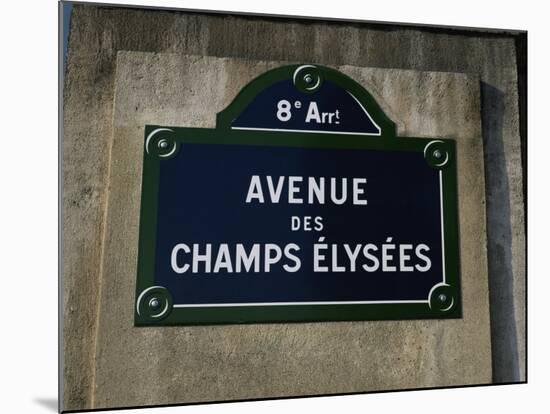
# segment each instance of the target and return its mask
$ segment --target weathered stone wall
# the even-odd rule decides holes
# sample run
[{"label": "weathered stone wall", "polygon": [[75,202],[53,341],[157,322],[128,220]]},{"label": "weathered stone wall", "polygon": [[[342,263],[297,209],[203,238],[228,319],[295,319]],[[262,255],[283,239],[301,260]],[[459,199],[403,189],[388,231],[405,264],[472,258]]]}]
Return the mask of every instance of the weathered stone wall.
[{"label": "weathered stone wall", "polygon": [[[104,301],[116,298],[106,287],[113,276],[105,266],[113,248],[105,249],[109,242],[109,216],[111,167],[118,161],[110,157],[114,148],[113,134],[116,53],[121,50],[245,58],[250,60],[312,62],[339,67],[344,65],[429,71],[459,72],[477,74],[481,80],[482,128],[485,164],[487,233],[493,377],[495,382],[524,380],[525,376],[525,294],[525,249],[516,52],[514,36],[472,33],[451,34],[424,29],[402,28],[390,29],[372,24],[353,24],[196,14],[164,11],[160,12],[75,5],[72,18],[64,96],[63,192],[64,234],[64,409],[79,409],[124,403],[120,398],[131,398],[131,394],[110,401],[105,388],[106,382],[116,380],[100,374],[105,361],[113,357],[105,346],[107,316],[99,311],[105,307]],[[381,382],[348,384],[343,376],[332,388],[332,392],[400,386]],[[434,132],[429,124],[414,124],[415,116],[408,116],[408,123],[398,121],[399,133],[404,135],[414,131],[427,137]],[[151,403],[183,398],[174,390],[161,395],[149,388],[144,397]],[[418,112],[427,109],[422,98],[424,91],[405,89],[410,103],[418,103]],[[280,395],[288,390],[278,388],[272,381],[271,388],[262,391],[262,395]],[[243,391],[217,388],[223,398],[237,397]],[[450,102],[454,96],[440,88],[438,100]],[[377,324],[376,335],[382,337],[391,335],[383,324]],[[231,338],[237,339],[247,328],[233,326]],[[221,344],[232,340],[220,332],[216,334]],[[445,381],[438,383],[427,377],[424,382],[430,386],[442,385]],[[378,92],[373,82],[371,92],[383,97],[383,86]],[[270,333],[290,328],[270,325]],[[150,358],[158,352],[151,348],[142,358]],[[356,330],[358,325],[342,324],[342,329]],[[412,107],[404,105],[394,110],[397,114]],[[194,335],[188,330],[182,329],[180,335]],[[307,337],[309,323],[300,334]],[[396,361],[381,361],[389,366]],[[196,399],[209,399],[211,394]],[[198,327],[196,333],[207,329]]]}]

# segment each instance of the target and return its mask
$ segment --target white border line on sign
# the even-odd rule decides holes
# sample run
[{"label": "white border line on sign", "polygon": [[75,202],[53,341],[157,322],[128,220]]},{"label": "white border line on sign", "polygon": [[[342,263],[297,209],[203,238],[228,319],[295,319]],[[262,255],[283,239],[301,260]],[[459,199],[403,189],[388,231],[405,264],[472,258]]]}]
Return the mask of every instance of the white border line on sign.
[{"label": "white border line on sign", "polygon": [[298,305],[342,305],[365,304],[383,304],[406,303],[428,303],[428,300],[404,300],[402,301],[325,301],[303,302],[274,302],[252,303],[232,303],[210,304],[181,304],[173,305],[174,308],[195,307],[227,307],[250,306],[275,306]]},{"label": "white border line on sign", "polygon": [[[202,304],[174,304],[173,308],[185,308],[216,307],[237,307],[274,306],[285,306],[324,305],[344,305],[367,304],[388,304],[411,303],[429,303],[429,298],[426,300],[413,300],[365,301],[323,301],[301,302],[269,302],[247,303],[224,303]],[[445,265],[444,223],[443,184],[442,170],[439,170],[440,211],[441,227],[442,268],[443,284],[446,284]]]},{"label": "white border line on sign", "polygon": [[282,128],[281,129],[273,128],[263,128],[241,127],[231,127],[231,129],[236,130],[244,130],[265,131],[288,132],[297,132],[310,133],[329,134],[352,135],[376,136],[380,136],[380,133],[367,133],[351,132],[329,131],[305,130],[286,129]]},{"label": "white border line on sign", "polygon": [[442,262],[442,267],[443,283],[447,284],[446,283],[445,262],[445,240],[444,227],[443,196],[443,183],[442,170],[439,170],[440,192],[440,205],[441,227],[441,240]]},{"label": "white border line on sign", "polygon": [[363,106],[361,103],[351,92],[347,91],[346,91],[357,103],[362,109],[369,119],[377,129],[378,131],[378,133],[372,135],[381,135],[381,130],[380,126],[376,123],[368,112]]}]

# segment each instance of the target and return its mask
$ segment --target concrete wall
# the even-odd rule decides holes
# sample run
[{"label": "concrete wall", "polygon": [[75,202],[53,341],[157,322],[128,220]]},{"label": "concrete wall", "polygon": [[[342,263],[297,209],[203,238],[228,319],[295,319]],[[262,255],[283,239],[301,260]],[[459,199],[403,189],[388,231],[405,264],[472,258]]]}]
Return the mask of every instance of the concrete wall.
[{"label": "concrete wall", "polygon": [[[64,228],[64,409],[81,409],[124,401],[109,401],[96,370],[109,355],[103,354],[101,329],[103,292],[109,276],[105,269],[109,231],[108,223],[111,152],[113,145],[114,96],[117,52],[121,50],[245,58],[253,60],[314,62],[335,66],[371,67],[471,73],[479,75],[482,107],[481,118],[485,164],[486,204],[493,382],[525,380],[525,303],[525,248],[516,55],[515,39],[511,36],[488,34],[455,34],[408,28],[390,28],[373,25],[292,21],[267,18],[238,17],[106,8],[76,4],[72,15],[68,62],[64,92],[63,196]],[[424,125],[417,135],[429,135],[432,131]],[[409,124],[401,122],[401,134],[408,134]],[[162,398],[181,398],[176,394],[164,394]],[[445,98],[445,90],[440,90],[441,98]],[[387,335],[381,327],[378,335]]]}]

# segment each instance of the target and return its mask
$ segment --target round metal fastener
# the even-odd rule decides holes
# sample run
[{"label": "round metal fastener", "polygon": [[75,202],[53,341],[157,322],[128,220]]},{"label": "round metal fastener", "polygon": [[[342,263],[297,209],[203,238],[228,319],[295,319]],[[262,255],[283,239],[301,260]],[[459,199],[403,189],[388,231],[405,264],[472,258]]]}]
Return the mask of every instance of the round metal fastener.
[{"label": "round metal fastener", "polygon": [[157,297],[153,297],[149,302],[149,306],[153,309],[156,310],[160,306],[160,302]]},{"label": "round metal fastener", "polygon": [[433,286],[429,294],[429,306],[431,310],[437,312],[446,313],[450,311],[455,307],[456,303],[454,296],[454,292],[450,285],[444,283],[440,283],[434,286]]},{"label": "round metal fastener", "polygon": [[312,93],[317,91],[321,86],[323,81],[320,69],[313,65],[300,65],[294,72],[293,77],[293,81],[294,85],[300,92],[307,93]]},{"label": "round metal fastener", "polygon": [[177,141],[174,135],[174,130],[167,128],[158,128],[149,133],[145,142],[145,149],[147,154],[163,159],[167,159],[173,157],[179,150],[181,145]]},{"label": "round metal fastener", "polygon": [[425,146],[424,151],[424,156],[426,161],[432,168],[441,169],[445,168],[449,163],[450,160],[449,143],[441,140],[435,140],[430,142]]},{"label": "round metal fastener", "polygon": [[150,322],[161,320],[168,316],[172,310],[173,306],[172,298],[170,292],[165,288],[161,286],[152,286],[142,291],[136,301],[136,312],[143,321]]}]

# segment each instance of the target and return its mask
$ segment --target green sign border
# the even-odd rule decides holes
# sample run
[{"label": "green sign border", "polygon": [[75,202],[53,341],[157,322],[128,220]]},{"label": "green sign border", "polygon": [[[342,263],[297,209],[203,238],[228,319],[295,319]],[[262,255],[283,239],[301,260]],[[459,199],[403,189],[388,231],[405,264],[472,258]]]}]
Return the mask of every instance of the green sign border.
[{"label": "green sign border", "polygon": [[[460,289],[458,205],[457,194],[456,149],[454,140],[395,136],[395,124],[387,118],[372,96],[353,80],[333,69],[307,65],[308,73],[319,74],[324,79],[330,79],[356,96],[382,130],[380,136],[325,134],[321,132],[236,131],[231,129],[231,122],[253,99],[256,94],[274,82],[284,79],[303,69],[304,65],[291,65],[270,71],[260,76],[243,89],[229,107],[218,115],[216,129],[207,129],[172,127],[149,125],[145,126],[145,134],[136,297],[134,310],[136,326],[182,325],[283,322],[436,319],[460,318],[462,314]],[[434,286],[425,302],[417,303],[320,304],[294,305],[265,305],[198,307],[175,307],[169,291],[154,283],[158,191],[160,164],[165,160],[175,156],[184,143],[298,147],[303,148],[324,148],[422,152],[429,166],[440,171],[443,210],[445,281]]]}]

